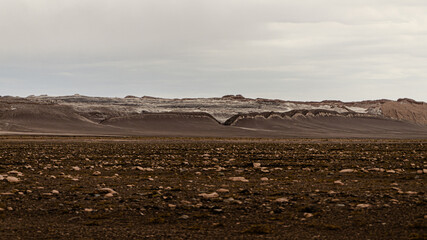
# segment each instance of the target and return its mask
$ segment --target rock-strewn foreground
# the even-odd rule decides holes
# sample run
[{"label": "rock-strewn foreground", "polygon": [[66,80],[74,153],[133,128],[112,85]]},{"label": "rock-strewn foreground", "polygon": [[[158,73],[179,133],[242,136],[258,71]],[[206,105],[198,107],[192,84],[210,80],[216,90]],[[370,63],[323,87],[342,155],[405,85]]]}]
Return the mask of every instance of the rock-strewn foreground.
[{"label": "rock-strewn foreground", "polygon": [[267,140],[206,139],[118,138],[36,137],[0,137],[0,239],[363,239],[426,239],[427,228],[426,165],[427,142],[419,140]]},{"label": "rock-strewn foreground", "polygon": [[78,95],[60,97],[40,96],[30,96],[25,98],[11,97],[0,97],[0,134],[106,135],[175,136],[249,137],[332,137],[423,138],[427,138],[427,104],[409,99],[399,99],[398,101],[384,100],[353,102],[330,101],[314,102],[300,102],[264,99],[251,99],[238,95],[231,95],[217,98],[169,99],[129,96],[122,98],[89,97]]}]

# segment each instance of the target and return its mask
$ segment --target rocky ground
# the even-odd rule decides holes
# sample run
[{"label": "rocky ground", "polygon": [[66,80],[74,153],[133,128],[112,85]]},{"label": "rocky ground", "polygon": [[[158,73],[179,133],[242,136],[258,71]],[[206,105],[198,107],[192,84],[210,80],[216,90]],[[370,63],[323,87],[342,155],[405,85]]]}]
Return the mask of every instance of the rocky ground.
[{"label": "rocky ground", "polygon": [[0,239],[161,239],[165,238],[180,239],[379,239],[427,239],[427,199],[426,190],[427,162],[427,141],[393,140],[302,140],[167,138],[2,137],[0,141]]}]

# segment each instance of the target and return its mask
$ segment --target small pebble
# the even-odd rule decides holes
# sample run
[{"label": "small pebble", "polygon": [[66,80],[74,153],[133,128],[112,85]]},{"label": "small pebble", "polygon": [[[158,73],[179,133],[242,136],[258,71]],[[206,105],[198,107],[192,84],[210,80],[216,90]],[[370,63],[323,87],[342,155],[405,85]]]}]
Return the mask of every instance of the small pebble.
[{"label": "small pebble", "polygon": [[247,178],[241,177],[230,177],[229,180],[234,181],[249,182],[249,180],[245,179]]},{"label": "small pebble", "polygon": [[15,183],[20,182],[20,179],[17,178],[12,176],[7,176],[6,179],[8,182]]},{"label": "small pebble", "polygon": [[288,202],[289,200],[287,198],[283,197],[281,198],[279,198],[274,201],[276,202],[280,202],[280,203],[284,202]]}]

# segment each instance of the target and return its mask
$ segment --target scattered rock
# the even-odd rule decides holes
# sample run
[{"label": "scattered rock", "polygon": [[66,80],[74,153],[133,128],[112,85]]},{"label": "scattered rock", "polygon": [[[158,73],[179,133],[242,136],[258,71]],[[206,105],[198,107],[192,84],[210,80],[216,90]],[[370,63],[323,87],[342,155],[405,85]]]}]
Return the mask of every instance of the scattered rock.
[{"label": "scattered rock", "polygon": [[287,198],[283,197],[279,198],[278,198],[274,201],[277,202],[281,203],[284,202],[289,202],[289,200]]},{"label": "scattered rock", "polygon": [[334,184],[340,185],[344,185],[344,183],[340,180],[336,180],[335,182],[334,180]]},{"label": "scattered rock", "polygon": [[221,188],[216,190],[218,191],[216,192],[223,193],[227,193],[230,191],[227,189]]},{"label": "scattered rock", "polygon": [[18,176],[23,176],[25,175],[21,172],[14,170],[10,171],[9,170],[8,174],[16,174]]},{"label": "scattered rock", "polygon": [[8,182],[14,183],[21,182],[19,181],[21,180],[16,177],[11,176],[7,176],[6,179]]},{"label": "scattered rock", "polygon": [[59,191],[57,190],[52,190],[52,194],[59,194]]},{"label": "scattered rock", "polygon": [[106,192],[108,193],[103,196],[106,197],[108,197],[106,198],[113,197],[116,193],[117,195],[117,192],[110,188],[99,188],[99,191],[102,192]]},{"label": "scattered rock", "polygon": [[207,193],[202,193],[198,195],[206,199],[216,198],[220,196],[219,195],[217,192],[214,192],[209,194]]},{"label": "scattered rock", "polygon": [[72,169],[72,170],[76,171],[80,171],[81,169],[81,168],[77,166],[73,166]]},{"label": "scattered rock", "polygon": [[359,208],[369,208],[372,206],[369,204],[357,204],[356,207]]},{"label": "scattered rock", "polygon": [[84,211],[87,212],[93,212],[93,209],[91,208],[85,208]]},{"label": "scattered rock", "polygon": [[356,171],[353,169],[342,169],[342,170],[338,172],[343,173],[351,173]]},{"label": "scattered rock", "polygon": [[304,217],[306,218],[310,218],[314,216],[312,213],[306,213],[308,212],[304,213]]},{"label": "scattered rock", "polygon": [[413,191],[406,191],[408,192],[404,192],[409,195],[414,195],[419,194],[417,192]]},{"label": "scattered rock", "polygon": [[154,169],[150,168],[145,168],[140,166],[136,166],[135,169],[142,171],[154,171]]},{"label": "scattered rock", "polygon": [[187,215],[182,215],[178,218],[181,219],[185,219],[183,220],[188,219],[189,219],[189,216]]},{"label": "scattered rock", "polygon": [[108,193],[103,196],[109,198],[110,197],[114,197],[114,194],[112,193]]},{"label": "scattered rock", "polygon": [[94,171],[92,174],[92,175],[97,176],[101,175],[101,172],[99,171]]},{"label": "scattered rock", "polygon": [[260,168],[261,167],[261,163],[253,163],[253,167],[256,168]]},{"label": "scattered rock", "polygon": [[234,181],[249,182],[249,180],[245,179],[247,178],[241,177],[230,177],[229,180]]},{"label": "scattered rock", "polygon": [[259,180],[263,181],[267,181],[270,180],[266,177],[263,177]]}]

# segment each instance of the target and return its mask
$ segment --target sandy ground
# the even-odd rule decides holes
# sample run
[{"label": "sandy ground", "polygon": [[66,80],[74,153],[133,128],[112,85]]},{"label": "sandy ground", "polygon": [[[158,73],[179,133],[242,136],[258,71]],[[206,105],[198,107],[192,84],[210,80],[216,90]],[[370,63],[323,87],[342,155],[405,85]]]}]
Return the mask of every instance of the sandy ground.
[{"label": "sandy ground", "polygon": [[0,239],[239,239],[427,239],[427,199],[425,186],[427,173],[427,140],[335,139],[269,139],[169,138],[59,137],[48,137],[2,136],[0,142]]}]

